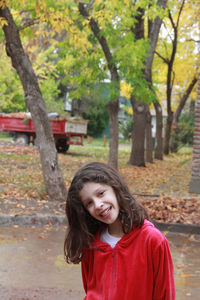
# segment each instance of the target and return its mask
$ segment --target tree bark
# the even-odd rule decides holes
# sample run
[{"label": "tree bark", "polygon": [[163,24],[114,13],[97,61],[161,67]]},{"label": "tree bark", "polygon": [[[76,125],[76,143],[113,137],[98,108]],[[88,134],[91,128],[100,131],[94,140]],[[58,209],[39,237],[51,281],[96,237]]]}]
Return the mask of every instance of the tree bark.
[{"label": "tree bark", "polygon": [[[132,142],[131,151],[129,160],[129,164],[137,166],[145,166],[145,138],[146,120],[145,109],[146,105],[142,102],[135,98],[134,94],[130,100],[132,106],[133,112],[133,123]],[[134,28],[131,28],[136,40],[143,39],[144,37],[144,13],[145,13],[144,9],[143,9],[139,7],[138,9],[138,13],[136,17],[136,23]]]},{"label": "tree bark", "polygon": [[109,116],[110,132],[110,138],[109,145],[110,149],[109,154],[108,164],[116,169],[118,168],[118,138],[115,137],[118,137],[118,118],[115,116],[118,116],[119,106],[119,100],[115,100],[117,101],[111,101],[107,103],[107,107],[109,112]]},{"label": "tree bark", "polygon": [[132,166],[133,165],[140,167],[145,167],[144,148],[145,136],[146,122],[146,118],[147,104],[144,103],[139,101],[136,101],[135,97],[131,97],[131,103],[134,113],[133,131],[132,138],[132,145],[130,157],[129,162]]},{"label": "tree bark", "polygon": [[167,155],[169,154],[170,144],[171,131],[173,118],[173,113],[172,111],[169,113],[168,114],[166,126],[165,133],[165,139],[164,150],[164,154]]},{"label": "tree bark", "polygon": [[155,153],[154,155],[155,159],[162,160],[163,160],[163,139],[162,135],[163,127],[163,123],[162,108],[158,101],[157,100],[154,104],[154,106],[156,113],[156,138]]},{"label": "tree bark", "polygon": [[30,61],[28,57],[25,53],[21,42],[18,29],[13,19],[9,9],[7,7],[0,9],[0,16],[7,20],[8,24],[3,26],[6,42],[6,50],[7,54],[11,59],[13,67],[16,69],[22,83],[25,95],[25,100],[27,107],[31,114],[35,128],[37,137],[37,141],[39,148],[44,180],[50,199],[55,200],[65,201],[67,192],[65,183],[62,176],[58,163],[57,152],[55,146],[54,140],[49,121],[47,115],[44,101],[43,101],[36,76],[34,72]]},{"label": "tree bark", "polygon": [[146,162],[153,163],[153,150],[152,133],[152,126],[151,121],[152,119],[151,114],[148,107],[148,109],[146,113],[146,145],[145,150],[146,156],[145,154],[146,160]]}]

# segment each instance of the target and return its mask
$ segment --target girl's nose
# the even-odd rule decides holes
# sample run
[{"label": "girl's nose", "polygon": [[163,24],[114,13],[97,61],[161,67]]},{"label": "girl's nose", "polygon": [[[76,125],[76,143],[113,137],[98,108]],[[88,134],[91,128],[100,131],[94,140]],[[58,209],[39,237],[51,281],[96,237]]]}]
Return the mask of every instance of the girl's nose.
[{"label": "girl's nose", "polygon": [[102,208],[103,204],[99,199],[95,199],[94,204],[95,202],[95,209],[97,209],[97,210]]}]

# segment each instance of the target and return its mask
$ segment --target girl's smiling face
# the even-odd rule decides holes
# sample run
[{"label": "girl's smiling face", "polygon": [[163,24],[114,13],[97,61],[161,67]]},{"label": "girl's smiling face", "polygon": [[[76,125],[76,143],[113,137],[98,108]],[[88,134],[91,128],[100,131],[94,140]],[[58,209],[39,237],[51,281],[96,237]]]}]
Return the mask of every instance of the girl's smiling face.
[{"label": "girl's smiling face", "polygon": [[92,182],[88,182],[84,184],[84,185],[79,195],[84,206],[91,216],[100,221],[108,224],[110,234],[118,235],[119,232],[121,232],[121,224],[118,218],[119,214],[119,207],[115,193],[112,187],[109,186],[109,185]]}]

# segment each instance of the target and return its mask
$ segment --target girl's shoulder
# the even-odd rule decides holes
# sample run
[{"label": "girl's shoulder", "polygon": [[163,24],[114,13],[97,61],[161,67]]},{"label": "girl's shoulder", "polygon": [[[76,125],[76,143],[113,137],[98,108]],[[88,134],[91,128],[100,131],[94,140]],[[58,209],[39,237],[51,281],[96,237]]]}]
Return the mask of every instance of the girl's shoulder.
[{"label": "girl's shoulder", "polygon": [[149,221],[147,220],[145,220],[142,226],[134,227],[133,225],[133,229],[127,234],[125,234],[121,240],[122,243],[131,243],[134,241],[140,242],[138,241],[144,242],[159,243],[166,240],[165,236]]},{"label": "girl's shoulder", "polygon": [[147,220],[145,220],[143,225],[141,229],[141,234],[142,238],[150,241],[155,244],[157,244],[168,243],[168,242],[164,234],[158,229],[154,226],[154,224]]}]

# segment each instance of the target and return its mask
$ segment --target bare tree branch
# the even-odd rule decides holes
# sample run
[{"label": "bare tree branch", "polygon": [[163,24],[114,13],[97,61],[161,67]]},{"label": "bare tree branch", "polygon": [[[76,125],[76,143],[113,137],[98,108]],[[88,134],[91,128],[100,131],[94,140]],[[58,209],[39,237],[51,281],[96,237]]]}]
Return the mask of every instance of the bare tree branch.
[{"label": "bare tree branch", "polygon": [[40,19],[41,18],[37,18],[33,19],[30,19],[26,20],[26,21],[23,25],[18,27],[19,30],[23,30],[28,27],[30,27],[34,25],[39,23]]},{"label": "bare tree branch", "polygon": [[155,50],[155,54],[159,57],[167,64],[169,64],[169,60],[168,59],[164,57],[156,51]]},{"label": "bare tree branch", "polygon": [[189,84],[185,92],[181,98],[180,102],[174,114],[174,121],[177,122],[178,122],[180,115],[191,92],[196,83],[198,78],[197,78],[196,74]]}]

